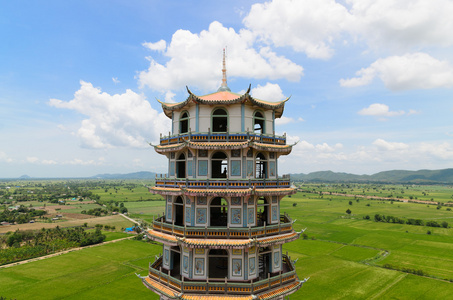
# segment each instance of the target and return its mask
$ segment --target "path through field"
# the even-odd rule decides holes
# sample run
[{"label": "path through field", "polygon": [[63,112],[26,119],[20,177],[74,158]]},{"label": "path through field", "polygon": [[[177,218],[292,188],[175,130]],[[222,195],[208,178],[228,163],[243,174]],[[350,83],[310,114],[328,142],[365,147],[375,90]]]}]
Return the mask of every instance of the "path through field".
[{"label": "path through field", "polygon": [[83,249],[94,247],[103,245],[113,243],[124,240],[133,238],[136,235],[128,237],[127,237],[109,241],[93,245],[91,245],[83,247],[79,247],[51,254],[44,256],[29,259],[5,265],[0,266],[0,269],[6,268],[23,264],[30,262],[41,260],[52,257],[58,256],[67,253],[80,250]]}]

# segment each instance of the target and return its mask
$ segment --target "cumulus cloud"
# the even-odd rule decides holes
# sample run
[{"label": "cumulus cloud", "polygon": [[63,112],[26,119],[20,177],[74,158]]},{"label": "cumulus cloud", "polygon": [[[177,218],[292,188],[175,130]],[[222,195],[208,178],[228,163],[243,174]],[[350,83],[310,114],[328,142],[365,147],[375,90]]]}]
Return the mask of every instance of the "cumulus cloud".
[{"label": "cumulus cloud", "polygon": [[142,45],[147,48],[151,50],[158,51],[164,51],[166,48],[166,42],[165,40],[161,40],[159,41],[154,43],[148,42],[143,43]]},{"label": "cumulus cloud", "polygon": [[[385,105],[386,104],[374,103],[376,104],[372,104],[368,107],[363,109],[358,112],[359,115],[369,116],[386,117],[391,117],[396,116],[403,115],[406,113],[403,111],[390,111],[389,106]],[[413,112],[413,110],[410,111]]]},{"label": "cumulus cloud", "polygon": [[141,87],[146,87],[163,92],[178,89],[187,85],[192,85],[204,90],[212,91],[220,86],[221,74],[221,63],[222,53],[218,45],[228,45],[228,55],[227,68],[229,77],[253,78],[274,80],[283,78],[292,81],[298,81],[303,74],[303,68],[285,57],[278,55],[268,47],[254,48],[256,37],[248,30],[243,29],[237,32],[232,28],[227,28],[216,21],[210,24],[209,28],[198,33],[193,33],[187,30],[179,30],[174,33],[166,48],[156,46],[156,43],[146,44],[147,48],[154,51],[160,50],[169,60],[164,64],[159,63],[151,57],[147,57],[150,62],[149,68],[139,73],[138,80]]},{"label": "cumulus cloud", "polygon": [[70,109],[89,117],[82,121],[80,127],[77,132],[77,136],[80,138],[82,146],[89,148],[135,147],[139,148],[148,146],[146,141],[158,141],[159,133],[167,131],[170,126],[170,122],[168,118],[154,110],[144,96],[129,90],[122,94],[111,95],[102,91],[98,88],[93,87],[91,83],[81,81],[81,88],[74,95],[74,99],[68,102],[56,99],[50,99],[49,105],[59,108]]},{"label": "cumulus cloud", "polygon": [[120,83],[120,82],[117,77],[112,77],[112,81],[116,84]]},{"label": "cumulus cloud", "polygon": [[446,0],[434,0],[430,1],[422,0],[349,0],[348,2],[351,6],[350,12],[353,16],[355,26],[351,27],[351,30],[367,41],[372,48],[387,49],[390,47],[393,49],[406,51],[411,48],[418,47],[443,46],[448,46],[453,44],[453,35],[451,34],[453,27],[453,2]]},{"label": "cumulus cloud", "polygon": [[40,160],[36,157],[27,157],[26,160],[27,162],[32,163],[36,163]]},{"label": "cumulus cloud", "polygon": [[346,87],[353,87],[366,85],[371,83],[376,76],[382,80],[386,87],[392,90],[425,89],[444,87],[449,87],[453,86],[453,67],[446,61],[440,61],[425,53],[412,53],[401,56],[393,56],[377,60],[368,67],[360,70],[356,73],[357,77],[349,79],[340,79],[340,85]]},{"label": "cumulus cloud", "polygon": [[384,151],[397,151],[406,150],[410,147],[407,144],[398,142],[389,142],[382,139],[378,139],[373,142],[373,143],[379,150]]},{"label": "cumulus cloud", "polygon": [[250,93],[252,97],[263,100],[274,102],[280,101],[285,99],[286,98],[283,94],[282,90],[278,84],[266,83],[266,85],[262,86],[258,84],[256,88],[252,88]]},{"label": "cumulus cloud", "polygon": [[279,47],[288,46],[296,51],[305,53],[308,57],[326,59],[331,57],[334,52],[332,45],[334,39],[339,38],[343,32],[349,29],[352,24],[352,17],[344,6],[332,0],[320,0],[316,1],[302,0],[274,0],[274,1],[256,4],[253,5],[249,13],[243,20],[245,26],[261,39],[269,44]]}]

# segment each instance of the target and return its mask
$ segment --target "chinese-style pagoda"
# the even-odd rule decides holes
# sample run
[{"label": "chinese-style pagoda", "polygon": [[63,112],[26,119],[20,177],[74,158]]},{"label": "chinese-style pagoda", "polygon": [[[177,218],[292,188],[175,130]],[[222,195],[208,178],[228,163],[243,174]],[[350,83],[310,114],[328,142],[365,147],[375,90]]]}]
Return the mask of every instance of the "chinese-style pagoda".
[{"label": "chinese-style pagoda", "polygon": [[256,299],[282,299],[298,290],[305,281],[298,278],[293,261],[283,253],[282,244],[298,239],[301,233],[294,230],[290,216],[280,211],[280,202],[283,197],[295,193],[295,189],[291,188],[289,176],[278,177],[278,158],[291,152],[293,146],[286,143],[286,136],[275,136],[275,118],[281,118],[286,100],[278,102],[264,101],[251,97],[249,88],[245,94],[232,93],[227,85],[224,52],[223,63],[223,78],[221,87],[214,93],[198,97],[187,88],[189,96],[185,101],[178,103],[161,103],[164,112],[172,121],[172,132],[167,136],[161,136],[159,145],[154,146],[155,151],[168,157],[168,177],[157,177],[155,185],[149,190],[166,198],[165,214],[154,221],[151,229],[146,232],[149,238],[163,244],[163,255],[150,264],[148,276],[142,278],[143,284],[164,299],[208,300],[215,299],[247,300]]}]

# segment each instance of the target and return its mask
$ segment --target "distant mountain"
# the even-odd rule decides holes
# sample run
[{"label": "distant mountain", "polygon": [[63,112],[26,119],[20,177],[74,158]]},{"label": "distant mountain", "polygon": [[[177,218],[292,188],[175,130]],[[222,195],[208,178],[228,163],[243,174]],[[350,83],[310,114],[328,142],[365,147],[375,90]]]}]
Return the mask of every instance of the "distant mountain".
[{"label": "distant mountain", "polygon": [[453,168],[448,169],[436,170],[421,170],[415,171],[399,170],[385,171],[370,175],[358,175],[347,173],[338,173],[330,171],[324,171],[314,172],[307,174],[291,174],[291,179],[296,181],[327,182],[371,182],[394,183],[453,183]]},{"label": "distant mountain", "polygon": [[23,175],[18,178],[20,179],[30,179],[31,177],[27,175]]},{"label": "distant mountain", "polygon": [[104,179],[155,179],[155,177],[156,173],[152,172],[142,171],[140,172],[131,173],[125,174],[99,174],[91,177],[89,178]]}]

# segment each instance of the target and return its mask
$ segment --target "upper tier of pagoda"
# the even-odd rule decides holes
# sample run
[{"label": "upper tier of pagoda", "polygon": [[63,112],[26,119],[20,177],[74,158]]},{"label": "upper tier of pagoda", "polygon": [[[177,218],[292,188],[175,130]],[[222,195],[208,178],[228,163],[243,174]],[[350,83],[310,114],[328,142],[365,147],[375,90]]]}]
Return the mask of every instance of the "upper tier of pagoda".
[{"label": "upper tier of pagoda", "polygon": [[275,118],[280,118],[283,113],[285,103],[289,100],[289,97],[281,101],[275,102],[266,101],[255,98],[250,95],[251,86],[250,85],[246,92],[243,94],[234,93],[230,91],[219,91],[209,94],[201,96],[198,96],[192,93],[188,87],[187,88],[189,95],[186,100],[178,103],[167,103],[157,100],[162,106],[164,112],[167,117],[172,118],[172,111],[179,111],[184,109],[192,104],[219,105],[229,105],[243,103],[249,104],[261,108],[275,111]]}]

